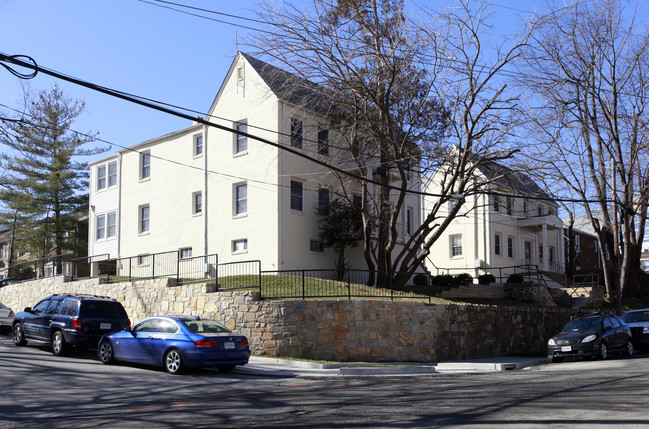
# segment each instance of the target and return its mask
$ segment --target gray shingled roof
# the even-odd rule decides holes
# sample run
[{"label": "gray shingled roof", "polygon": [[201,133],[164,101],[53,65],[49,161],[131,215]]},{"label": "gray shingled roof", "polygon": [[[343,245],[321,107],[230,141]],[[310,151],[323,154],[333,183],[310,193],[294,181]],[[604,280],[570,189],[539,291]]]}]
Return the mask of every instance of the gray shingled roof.
[{"label": "gray shingled roof", "polygon": [[241,54],[255,70],[273,92],[282,100],[298,106],[306,108],[317,113],[326,115],[329,110],[330,103],[327,103],[323,94],[327,90],[316,84],[277,67],[257,59],[245,53],[241,52]]},{"label": "gray shingled roof", "polygon": [[489,179],[494,180],[496,184],[514,189],[525,195],[530,196],[553,199],[527,175],[521,172],[513,170],[495,162],[486,162],[478,167],[481,173],[485,175]]}]

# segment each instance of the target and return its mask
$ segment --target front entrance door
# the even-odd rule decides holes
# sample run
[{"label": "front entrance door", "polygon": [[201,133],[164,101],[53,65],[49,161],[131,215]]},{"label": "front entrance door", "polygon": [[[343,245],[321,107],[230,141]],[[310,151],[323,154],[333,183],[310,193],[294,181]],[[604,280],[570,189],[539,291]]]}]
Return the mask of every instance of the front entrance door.
[{"label": "front entrance door", "polygon": [[527,264],[531,264],[532,255],[531,252],[532,246],[532,242],[528,241],[524,241],[524,253],[525,263]]}]

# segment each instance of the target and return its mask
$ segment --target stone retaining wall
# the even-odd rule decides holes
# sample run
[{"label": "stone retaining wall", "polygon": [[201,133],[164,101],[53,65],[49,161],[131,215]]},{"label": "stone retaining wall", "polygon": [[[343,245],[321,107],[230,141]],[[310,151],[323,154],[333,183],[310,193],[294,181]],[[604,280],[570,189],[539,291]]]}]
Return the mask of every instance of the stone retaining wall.
[{"label": "stone retaining wall", "polygon": [[0,301],[16,310],[33,305],[41,298],[56,293],[83,293],[109,296],[122,302],[134,324],[149,315],[164,314],[196,315],[221,321],[228,327],[248,336],[253,353],[261,355],[343,361],[406,361],[429,362],[487,357],[515,353],[544,352],[546,342],[569,318],[569,311],[550,307],[513,307],[470,305],[433,304],[371,300],[344,300],[275,301],[260,300],[256,291],[206,293],[204,284],[171,287],[168,279],[147,280],[132,283],[100,284],[99,279],[65,282],[60,276],[7,286],[0,289]]}]

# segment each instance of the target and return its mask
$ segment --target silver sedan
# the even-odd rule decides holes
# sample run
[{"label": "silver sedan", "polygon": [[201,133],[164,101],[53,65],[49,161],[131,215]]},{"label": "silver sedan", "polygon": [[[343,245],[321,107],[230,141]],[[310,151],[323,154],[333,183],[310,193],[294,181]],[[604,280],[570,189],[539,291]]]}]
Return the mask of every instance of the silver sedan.
[{"label": "silver sedan", "polygon": [[15,315],[11,308],[6,306],[0,302],[0,333],[7,333],[11,331],[11,327],[13,319]]}]

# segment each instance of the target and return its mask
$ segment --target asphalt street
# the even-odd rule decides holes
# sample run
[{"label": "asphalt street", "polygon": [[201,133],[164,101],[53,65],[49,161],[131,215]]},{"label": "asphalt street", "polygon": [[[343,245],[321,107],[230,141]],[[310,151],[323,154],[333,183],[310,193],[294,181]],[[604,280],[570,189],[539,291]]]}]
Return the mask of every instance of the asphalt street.
[{"label": "asphalt street", "polygon": [[617,357],[606,361],[577,361],[533,366],[522,369],[400,375],[321,375],[310,373],[272,372],[272,362],[259,372],[239,370],[226,374],[213,370],[199,370],[180,376],[169,375],[161,369],[130,365],[104,365],[90,352],[78,352],[66,357],[55,357],[44,347],[15,347],[8,336],[0,336],[0,370],[2,385],[0,392],[0,428],[142,427],[264,427],[271,428],[468,427],[491,428],[602,427],[649,427],[649,413],[644,399],[649,388],[649,355],[641,355],[630,358]]}]

